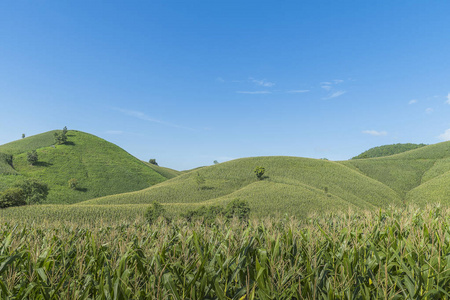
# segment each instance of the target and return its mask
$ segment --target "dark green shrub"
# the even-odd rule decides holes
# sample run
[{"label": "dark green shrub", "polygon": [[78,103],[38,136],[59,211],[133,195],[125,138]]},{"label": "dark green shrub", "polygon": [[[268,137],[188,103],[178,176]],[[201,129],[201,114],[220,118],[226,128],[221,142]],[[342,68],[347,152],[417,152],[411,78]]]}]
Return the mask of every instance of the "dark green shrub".
[{"label": "dark green shrub", "polygon": [[150,225],[154,223],[159,217],[164,217],[167,221],[168,219],[166,213],[166,211],[163,206],[159,203],[155,201],[156,202],[153,202],[151,206],[146,210],[145,214],[145,218]]},{"label": "dark green shrub", "polygon": [[27,153],[27,161],[30,165],[34,165],[38,160],[38,155],[36,150],[33,150]]},{"label": "dark green shrub", "polygon": [[156,159],[150,159],[149,162],[151,164],[158,166],[158,162],[157,164]]},{"label": "dark green shrub", "polygon": [[25,199],[28,204],[34,204],[39,203],[46,199],[49,190],[48,185],[39,181],[35,179],[27,179],[22,181],[15,184],[14,187],[16,187],[22,189],[25,195]]},{"label": "dark green shrub", "polygon": [[222,216],[224,216],[224,208],[220,206],[211,206],[207,207],[205,206],[201,206],[201,207],[195,210],[190,210],[185,213],[181,213],[181,217],[185,218],[188,222],[194,222],[199,220],[203,220],[204,223],[211,224],[215,221],[217,217]]},{"label": "dark green shrub", "polygon": [[232,201],[226,206],[225,213],[225,218],[230,219],[235,217],[239,219],[240,221],[247,222],[249,218],[250,212],[250,208],[248,202],[245,200],[236,199]]},{"label": "dark green shrub", "polygon": [[9,207],[26,205],[27,203],[25,199],[25,193],[21,188],[13,187],[15,188],[10,188],[1,193],[0,194],[0,208],[5,208]]},{"label": "dark green shrub", "polygon": [[261,166],[257,167],[254,170],[254,172],[259,180],[262,180],[263,178],[264,172],[265,174],[265,168],[263,167],[259,167]]}]

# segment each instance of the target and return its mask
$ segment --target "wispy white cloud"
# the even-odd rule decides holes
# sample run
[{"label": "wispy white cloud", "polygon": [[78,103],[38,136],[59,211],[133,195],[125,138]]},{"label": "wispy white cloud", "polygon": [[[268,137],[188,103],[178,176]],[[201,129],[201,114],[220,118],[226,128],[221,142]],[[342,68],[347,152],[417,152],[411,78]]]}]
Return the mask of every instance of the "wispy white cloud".
[{"label": "wispy white cloud", "polygon": [[272,92],[268,91],[238,91],[235,93],[244,94],[269,94]]},{"label": "wispy white cloud", "polygon": [[444,133],[438,136],[439,139],[441,140],[446,141],[450,140],[450,129],[447,129]]},{"label": "wispy white cloud", "polygon": [[374,136],[386,136],[387,134],[387,132],[385,131],[369,130],[366,130],[362,131],[362,133],[367,134]]},{"label": "wispy white cloud", "polygon": [[344,80],[336,79],[332,81],[336,84],[339,84],[344,82]]},{"label": "wispy white cloud", "polygon": [[326,90],[329,91],[332,87],[329,85],[322,85],[321,88]]},{"label": "wispy white cloud", "polygon": [[225,81],[222,77],[218,77],[217,79],[216,77],[216,81],[222,83],[226,82]]},{"label": "wispy white cloud", "polygon": [[113,110],[120,112],[128,116],[147,121],[171,127],[184,129],[191,130],[195,130],[193,129],[188,127],[182,126],[175,124],[159,120],[151,117],[142,112],[139,111],[129,110],[118,108],[113,108]]},{"label": "wispy white cloud", "polygon": [[305,93],[311,91],[309,90],[290,90],[285,93]]},{"label": "wispy white cloud", "polygon": [[412,100],[410,100],[408,104],[410,105],[413,104],[418,103],[418,100],[414,99]]},{"label": "wispy white cloud", "polygon": [[450,94],[449,92],[447,96],[446,99],[447,97],[446,103],[449,104],[450,104]]},{"label": "wispy white cloud", "polygon": [[342,91],[337,91],[333,93],[327,97],[323,98],[324,99],[330,99],[338,97],[346,93],[346,91],[344,91],[340,90]]},{"label": "wispy white cloud", "polygon": [[435,110],[432,108],[428,108],[424,111],[428,114],[430,114]]},{"label": "wispy white cloud", "polygon": [[332,85],[332,82],[321,82],[320,85]]},{"label": "wispy white cloud", "polygon": [[275,83],[267,81],[266,79],[259,80],[252,77],[250,77],[249,80],[253,83],[259,86],[267,87],[271,87],[275,85]]}]

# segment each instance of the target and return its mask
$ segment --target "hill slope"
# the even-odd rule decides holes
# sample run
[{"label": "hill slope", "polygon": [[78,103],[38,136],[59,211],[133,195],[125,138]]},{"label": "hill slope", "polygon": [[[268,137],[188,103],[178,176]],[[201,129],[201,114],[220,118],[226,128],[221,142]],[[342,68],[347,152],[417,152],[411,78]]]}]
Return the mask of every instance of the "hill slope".
[{"label": "hill slope", "polygon": [[[93,135],[77,131],[68,131],[68,140],[66,144],[54,146],[54,131],[44,133],[0,146],[0,153],[13,154],[13,172],[2,172],[0,189],[4,189],[24,177],[36,178],[48,184],[50,189],[46,203],[74,203],[96,197],[126,192],[139,190],[164,181],[168,179],[119,147]],[[39,162],[31,167],[26,160],[26,151],[37,150]],[[77,190],[73,190],[68,187],[68,181],[72,178],[77,178],[79,185]],[[5,169],[5,164],[0,162],[0,168]],[[8,175],[13,173],[19,174],[20,175]]]},{"label": "hill slope", "polygon": [[[282,213],[291,213],[303,216],[309,213],[350,207],[355,208],[365,208],[386,206],[390,203],[401,204],[401,199],[394,191],[385,185],[354,170],[338,163],[322,160],[291,157],[255,157],[234,160],[220,164],[203,168],[184,174],[160,184],[137,192],[109,196],[83,202],[79,205],[132,204],[151,203],[155,201],[169,204],[173,207],[180,206],[185,207],[192,206],[225,203],[236,198],[248,200],[254,212],[265,214],[277,212]],[[253,171],[256,166],[264,166],[266,170],[265,179],[261,181],[257,180]],[[204,184],[198,185],[196,180],[199,176],[205,179]]]},{"label": "hill slope", "polygon": [[388,156],[404,152],[422,147],[427,146],[424,144],[413,144],[409,143],[403,144],[398,143],[398,144],[387,145],[375,147],[368,150],[352,158],[353,159],[358,159],[371,158]]}]

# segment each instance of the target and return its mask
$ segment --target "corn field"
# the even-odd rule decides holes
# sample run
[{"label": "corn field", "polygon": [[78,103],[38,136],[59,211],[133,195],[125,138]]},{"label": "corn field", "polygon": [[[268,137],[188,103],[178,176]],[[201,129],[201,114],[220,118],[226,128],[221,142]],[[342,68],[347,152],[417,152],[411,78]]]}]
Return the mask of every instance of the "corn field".
[{"label": "corn field", "polygon": [[0,299],[448,299],[450,288],[450,211],[435,207],[421,210],[411,207],[404,209],[390,209],[386,211],[330,214],[322,217],[317,216],[302,220],[286,218],[252,220],[246,225],[236,221],[228,222],[218,219],[214,225],[206,226],[200,222],[191,224],[178,219],[168,224],[162,220],[150,226],[141,219],[121,223],[92,221],[88,222],[37,222],[1,220],[0,237]]}]

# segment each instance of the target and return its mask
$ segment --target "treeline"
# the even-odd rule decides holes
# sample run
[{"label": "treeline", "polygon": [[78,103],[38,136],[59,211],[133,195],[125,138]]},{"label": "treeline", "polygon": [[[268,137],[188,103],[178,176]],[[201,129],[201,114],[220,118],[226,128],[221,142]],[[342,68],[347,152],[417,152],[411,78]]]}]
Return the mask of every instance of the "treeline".
[{"label": "treeline", "polygon": [[419,148],[426,146],[426,144],[420,143],[422,144],[404,143],[406,144],[396,143],[398,144],[387,145],[375,147],[368,150],[352,158],[353,159],[358,159],[371,158],[388,156],[400,153]]}]

